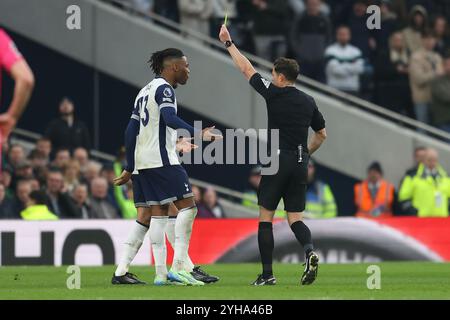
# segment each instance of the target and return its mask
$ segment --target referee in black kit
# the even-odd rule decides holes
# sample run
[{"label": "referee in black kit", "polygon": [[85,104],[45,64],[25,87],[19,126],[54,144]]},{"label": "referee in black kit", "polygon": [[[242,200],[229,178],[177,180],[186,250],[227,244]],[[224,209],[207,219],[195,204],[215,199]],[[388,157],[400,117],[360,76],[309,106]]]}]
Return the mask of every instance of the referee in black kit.
[{"label": "referee in black kit", "polygon": [[[267,105],[269,130],[279,129],[279,169],[276,174],[262,176],[258,192],[258,204],[260,208],[258,236],[258,241],[263,271],[255,281],[253,285],[275,285],[276,281],[272,269],[272,258],[274,243],[272,224],[273,216],[281,198],[283,199],[290,227],[305,251],[305,268],[300,282],[304,285],[310,284],[316,279],[319,259],[313,248],[310,229],[302,222],[302,213],[305,208],[305,200],[307,177],[307,167],[309,156],[317,150],[326,138],[325,121],[312,97],[297,89],[294,85],[299,73],[299,65],[294,59],[280,58],[275,61],[272,73],[272,82],[265,79],[257,72],[247,58],[243,56],[235,46],[225,25],[222,25],[219,35],[220,41],[224,43],[234,62],[255,90],[265,98]],[[307,143],[309,126],[315,131],[309,145]]]}]

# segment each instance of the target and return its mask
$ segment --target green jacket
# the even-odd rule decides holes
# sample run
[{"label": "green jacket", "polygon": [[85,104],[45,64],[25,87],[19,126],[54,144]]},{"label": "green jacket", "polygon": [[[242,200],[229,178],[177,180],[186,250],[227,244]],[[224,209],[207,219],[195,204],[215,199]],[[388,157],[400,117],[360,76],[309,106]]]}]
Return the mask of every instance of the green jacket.
[{"label": "green jacket", "polygon": [[307,190],[306,199],[305,216],[312,218],[332,218],[337,216],[337,208],[334,196],[331,189],[329,185],[318,180],[315,184],[316,193]]},{"label": "green jacket", "polygon": [[50,211],[46,205],[33,205],[23,210],[20,214],[23,220],[58,220],[58,217]]},{"label": "green jacket", "polygon": [[[122,186],[114,186],[114,192],[115,198],[119,206],[121,213],[122,217],[126,219],[136,219],[137,215],[137,209],[135,208],[134,201],[131,199],[126,199],[124,195]],[[122,166],[120,162],[116,161],[115,163],[114,161],[114,169],[116,176],[119,176],[122,172]]]},{"label": "green jacket", "polygon": [[431,176],[425,177],[425,166],[420,164],[415,176],[406,176],[400,188],[399,195],[399,201],[404,201],[411,200],[413,207],[417,209],[419,217],[448,217],[448,202],[450,195],[450,179],[444,169],[440,166],[438,166],[438,176],[435,181]]},{"label": "green jacket", "polygon": [[431,111],[433,119],[433,124],[437,125],[450,124],[450,76],[444,75],[433,80],[431,84],[432,102],[431,107]]}]

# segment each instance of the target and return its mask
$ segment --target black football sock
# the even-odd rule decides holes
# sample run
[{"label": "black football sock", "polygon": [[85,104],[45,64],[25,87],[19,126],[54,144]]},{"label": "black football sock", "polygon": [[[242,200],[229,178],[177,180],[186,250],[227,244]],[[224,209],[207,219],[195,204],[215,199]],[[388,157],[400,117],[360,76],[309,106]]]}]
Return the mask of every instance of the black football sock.
[{"label": "black football sock", "polygon": [[295,221],[291,226],[291,228],[297,239],[301,245],[302,245],[305,252],[306,257],[308,257],[309,253],[313,251],[313,247],[311,233],[309,228],[301,221]]},{"label": "black football sock", "polygon": [[267,278],[273,275],[272,266],[272,257],[274,246],[274,240],[272,226],[272,222],[260,222],[258,230],[258,242],[261,259],[263,270],[263,277]]}]

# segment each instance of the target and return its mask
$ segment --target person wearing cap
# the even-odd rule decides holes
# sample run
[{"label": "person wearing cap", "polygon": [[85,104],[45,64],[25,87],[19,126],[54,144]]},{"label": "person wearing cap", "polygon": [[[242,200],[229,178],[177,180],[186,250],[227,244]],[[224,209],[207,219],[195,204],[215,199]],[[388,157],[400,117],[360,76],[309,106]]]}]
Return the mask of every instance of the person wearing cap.
[{"label": "person wearing cap", "polygon": [[425,158],[424,163],[419,164],[416,175],[412,177],[406,176],[401,185],[399,193],[399,201],[403,202],[411,200],[412,206],[418,217],[449,217],[449,209],[448,207],[450,195],[450,179],[445,171],[439,163],[438,158],[438,152],[434,149],[428,148]]},{"label": "person wearing cap", "polygon": [[329,185],[323,181],[317,178],[315,173],[316,169],[314,161],[311,158],[308,164],[308,179],[306,195],[306,200],[305,217],[312,218],[332,218],[337,216],[337,208],[334,196],[331,189]]},{"label": "person wearing cap", "polygon": [[35,190],[31,192],[29,196],[29,200],[26,205],[26,210],[25,208],[20,214],[23,220],[58,220],[58,217],[50,211],[46,204],[46,195],[44,191]]},{"label": "person wearing cap", "polygon": [[391,217],[393,214],[393,208],[395,193],[394,185],[383,178],[383,171],[380,164],[378,162],[374,162],[367,168],[367,179],[359,183],[354,186],[354,201],[356,208],[356,216],[359,217],[370,218]]}]

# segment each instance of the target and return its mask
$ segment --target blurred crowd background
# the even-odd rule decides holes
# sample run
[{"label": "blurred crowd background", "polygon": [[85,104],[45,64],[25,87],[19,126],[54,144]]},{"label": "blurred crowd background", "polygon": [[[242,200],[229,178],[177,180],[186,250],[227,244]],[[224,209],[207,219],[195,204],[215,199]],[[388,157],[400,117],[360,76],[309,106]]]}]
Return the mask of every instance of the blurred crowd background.
[{"label": "blurred crowd background", "polygon": [[[450,1],[442,0],[326,0],[123,0],[142,12],[152,12],[215,39],[227,13],[231,33],[238,47],[270,61],[281,55],[298,59],[302,75],[377,104],[383,107],[450,132],[450,36],[448,22],[450,18]],[[114,162],[99,161],[91,157],[92,140],[87,125],[77,117],[74,102],[65,96],[59,104],[59,116],[46,125],[45,134],[32,146],[17,144],[12,140],[3,146],[1,163],[2,167],[0,182],[0,219],[115,219],[136,217],[131,182],[121,187],[114,187],[113,180],[123,170],[125,158],[124,148],[119,148]],[[396,215],[407,215],[423,217],[435,216],[448,217],[448,206],[442,206],[442,201],[450,203],[450,179],[439,163],[439,156],[436,150],[422,146],[415,149],[413,168],[406,168],[402,181],[388,181],[383,178],[383,167],[377,162],[367,163],[367,179],[354,185],[354,215],[361,217],[382,217]],[[307,201],[306,216],[312,218],[330,218],[340,215],[332,189],[328,183],[317,178],[315,162],[311,161],[308,172]],[[199,205],[198,218],[226,218],[230,216],[214,188],[193,186],[196,201]],[[256,213],[256,192],[261,176],[259,167],[254,167],[250,174],[244,199],[231,199]],[[367,7],[373,4],[379,5],[381,14],[381,29],[370,30],[367,26]],[[276,216],[283,217],[284,213],[281,204]]]}]

